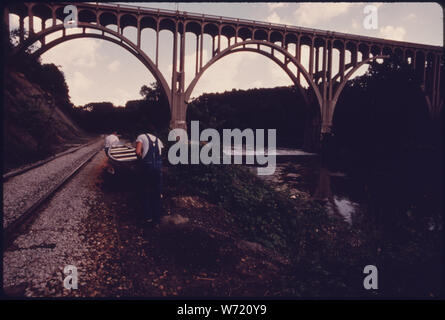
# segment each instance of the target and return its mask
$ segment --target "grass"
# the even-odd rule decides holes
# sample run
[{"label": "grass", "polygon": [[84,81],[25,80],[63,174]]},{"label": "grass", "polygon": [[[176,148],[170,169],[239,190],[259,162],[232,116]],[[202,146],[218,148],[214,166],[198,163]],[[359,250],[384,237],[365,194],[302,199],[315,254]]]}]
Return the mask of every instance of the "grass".
[{"label": "grass", "polygon": [[[182,195],[197,195],[224,208],[229,214],[227,218],[232,225],[241,231],[245,240],[257,242],[289,258],[292,264],[291,282],[285,286],[292,289],[291,295],[306,297],[345,297],[385,297],[426,296],[435,291],[428,283],[418,285],[405,280],[423,270],[428,270],[432,262],[437,260],[437,236],[418,233],[418,237],[399,228],[387,226],[386,230],[377,225],[366,223],[352,227],[345,222],[342,218],[328,215],[324,208],[324,203],[310,199],[291,198],[285,192],[277,191],[245,167],[237,165],[203,165],[178,165],[168,167],[164,180],[171,192]],[[382,269],[382,288],[378,290],[363,290],[363,268],[370,264],[375,265]],[[429,279],[426,274],[420,278]],[[405,222],[397,220],[407,226]]]}]

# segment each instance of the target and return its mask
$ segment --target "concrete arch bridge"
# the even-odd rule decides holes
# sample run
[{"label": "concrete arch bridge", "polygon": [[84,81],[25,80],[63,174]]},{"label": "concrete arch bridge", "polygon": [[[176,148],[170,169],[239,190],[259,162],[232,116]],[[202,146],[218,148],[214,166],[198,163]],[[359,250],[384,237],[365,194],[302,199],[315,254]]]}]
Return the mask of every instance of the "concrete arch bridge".
[{"label": "concrete arch bridge", "polygon": [[[443,47],[387,40],[349,34],[278,24],[177,11],[153,9],[128,5],[119,5],[104,3],[28,3],[9,4],[5,7],[4,18],[9,29],[9,14],[16,14],[19,18],[19,42],[13,54],[37,44],[39,48],[32,54],[40,55],[59,44],[77,38],[98,38],[112,42],[126,49],[144,64],[161,86],[168,100],[170,108],[172,128],[185,128],[187,104],[191,94],[198,81],[210,66],[220,59],[233,53],[245,51],[258,53],[270,59],[287,74],[302,94],[307,103],[315,107],[316,118],[313,124],[317,139],[331,130],[335,108],[340,95],[346,83],[360,67],[376,59],[396,56],[409,64],[420,78],[431,118],[437,118],[443,105],[443,97],[440,92],[441,70],[443,63]],[[160,72],[159,63],[160,48],[159,43],[159,35],[162,30],[169,30],[173,35],[173,57],[171,74],[166,77]],[[186,87],[185,74],[185,33],[192,33],[196,37],[195,60],[195,73],[190,83]],[[77,9],[77,23],[82,32],[74,34],[67,34],[63,22],[68,13],[64,13],[65,5],[74,5]],[[153,60],[141,49],[141,34],[145,28],[154,29],[156,36]],[[211,36],[212,53],[209,61],[203,62],[204,35]],[[126,27],[136,27],[136,42],[123,35]],[[46,37],[61,31],[62,35],[58,38],[48,42]],[[34,17],[40,18],[41,24],[40,28],[34,27]],[[24,23],[27,17],[29,34],[25,33]],[[86,29],[96,29],[97,33],[87,33]],[[304,85],[309,88],[310,98],[306,92]],[[115,26],[116,32],[109,26]]]}]

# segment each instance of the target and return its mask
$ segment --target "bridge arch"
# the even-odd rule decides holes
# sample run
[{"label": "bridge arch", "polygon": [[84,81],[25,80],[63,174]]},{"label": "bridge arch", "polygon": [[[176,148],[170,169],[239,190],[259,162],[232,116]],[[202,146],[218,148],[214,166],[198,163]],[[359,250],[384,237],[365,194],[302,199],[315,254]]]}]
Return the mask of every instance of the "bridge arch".
[{"label": "bridge arch", "polygon": [[[51,42],[42,44],[40,48],[33,52],[32,55],[39,56],[48,50],[63,42],[79,38],[94,38],[101,39],[112,42],[122,47],[131,53],[144,64],[161,86],[165,95],[168,100],[170,108],[172,108],[171,101],[171,91],[164,77],[158,68],[146,54],[136,46],[128,39],[119,33],[100,25],[95,25],[83,22],[78,22],[78,28],[89,28],[103,31],[103,34],[85,33],[85,32],[66,35],[53,40]],[[24,41],[23,46],[21,43],[16,49],[15,54],[19,51],[27,49],[31,45],[39,41],[41,42],[47,36],[64,29],[64,24],[59,24],[41,31],[41,32],[35,34]],[[105,35],[105,32],[110,34],[119,39],[118,41],[115,38]]]},{"label": "bridge arch", "polygon": [[385,59],[389,58],[389,56],[383,55],[375,55],[377,56],[370,57],[360,62],[355,66],[348,72],[345,75],[343,81],[341,81],[334,94],[332,100],[330,120],[332,121],[335,112],[335,108],[338,101],[338,99],[345,86],[347,82],[357,70],[361,67],[366,64],[370,64],[373,61],[379,59]]},{"label": "bridge arch", "polygon": [[309,101],[304,89],[300,84],[297,78],[287,66],[287,64],[282,62],[270,53],[262,50],[245,47],[250,44],[266,46],[275,50],[284,55],[285,58],[290,62],[292,62],[301,73],[315,94],[321,113],[321,105],[322,101],[321,94],[318,87],[313,82],[311,77],[303,65],[299,62],[287,51],[283,48],[272,43],[261,40],[247,40],[245,41],[239,42],[232,45],[223,50],[207,62],[189,84],[185,92],[184,100],[188,101],[194,88],[201,77],[209,67],[222,58],[236,52],[253,52],[258,53],[267,57],[273,61],[285,71],[300,91],[307,104],[309,104]]},{"label": "bridge arch", "polygon": [[[363,60],[346,73],[344,80],[340,82],[334,94],[332,101],[331,110],[332,110],[330,116],[332,121],[335,113],[335,109],[340,95],[344,88],[348,80],[350,80],[354,73],[361,67],[366,64],[370,64],[372,61],[380,59],[386,59],[390,58],[390,55],[381,54],[379,55],[373,56]],[[425,102],[428,108],[428,112],[431,108],[431,102],[422,85],[420,88],[424,94]]]},{"label": "bridge arch", "polygon": [[[184,109],[195,84],[206,69],[216,61],[230,53],[242,51],[251,51],[259,53],[269,58],[278,64],[302,90],[299,84],[307,85],[313,89],[306,92],[314,95],[320,108],[322,134],[330,131],[330,117],[340,94],[345,84],[360,67],[380,55],[399,56],[404,62],[409,61],[422,83],[422,89],[425,94],[432,116],[440,112],[443,105],[440,80],[443,68],[443,47],[422,45],[382,39],[341,34],[333,32],[238,19],[182,12],[115,4],[85,3],[75,3],[78,10],[78,24],[83,31],[78,37],[91,37],[85,33],[85,28],[100,30],[104,39],[105,35],[113,38],[144,63],[160,84],[168,99],[172,116],[171,125],[186,127]],[[50,3],[24,3],[8,5],[5,9],[5,21],[9,30],[8,14],[14,14],[19,16],[19,45],[14,49],[25,49],[37,41],[41,52],[49,45],[54,45],[64,40],[45,42],[45,36],[55,33],[62,33],[64,17],[64,4]],[[159,36],[165,29],[173,33],[173,64],[170,89],[158,67]],[[185,69],[186,35],[187,31],[196,34],[196,66],[195,77],[185,91]],[[156,65],[151,61],[141,48],[141,33],[144,28],[150,28],[156,31]],[[208,62],[203,66],[203,42],[205,37],[210,37],[213,49]],[[137,29],[137,43],[130,41],[123,31],[128,27]],[[40,18],[42,23],[41,31],[36,32],[33,17]],[[338,72],[331,61],[340,60],[338,73],[332,77],[332,73]],[[228,48],[221,45],[222,36],[228,38]],[[52,26],[46,26],[52,17]],[[65,30],[62,37],[68,39]],[[295,43],[295,54],[290,53],[294,47]],[[27,23],[29,32],[25,32]],[[231,40],[235,36],[234,45]]]}]

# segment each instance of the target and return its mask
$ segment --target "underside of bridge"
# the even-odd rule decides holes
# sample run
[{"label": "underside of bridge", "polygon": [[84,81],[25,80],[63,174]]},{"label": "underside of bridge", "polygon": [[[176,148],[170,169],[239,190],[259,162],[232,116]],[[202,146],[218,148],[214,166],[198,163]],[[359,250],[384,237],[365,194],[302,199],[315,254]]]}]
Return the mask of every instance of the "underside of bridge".
[{"label": "underside of bridge", "polygon": [[[346,83],[360,67],[375,60],[396,56],[413,68],[421,81],[430,114],[433,119],[438,117],[443,105],[443,98],[440,93],[440,81],[443,62],[443,48],[439,47],[379,39],[319,30],[279,25],[255,21],[173,11],[153,9],[123,5],[83,3],[20,3],[7,6],[4,12],[4,19],[9,30],[9,15],[14,14],[19,17],[19,42],[13,54],[17,54],[35,44],[40,47],[31,54],[40,55],[60,43],[73,39],[87,37],[103,39],[124,47],[144,64],[161,86],[168,100],[171,113],[170,128],[185,128],[187,104],[194,87],[207,69],[218,60],[233,53],[243,51],[258,53],[274,61],[278,67],[282,68],[301,92],[312,111],[307,126],[305,143],[308,148],[317,144],[322,136],[330,133],[335,108],[340,95]],[[173,34],[173,51],[172,72],[168,79],[159,71],[159,35],[162,30],[170,30]],[[193,33],[196,37],[196,57],[194,77],[187,87],[185,80],[185,33]],[[155,56],[153,61],[141,48],[141,34],[146,27],[156,31]],[[77,26],[82,32],[68,35],[63,22],[68,14],[63,12],[66,5],[74,5],[77,9]],[[203,62],[204,35],[211,36],[212,50],[210,60]],[[135,27],[137,31],[137,38],[135,42],[123,35],[125,27]],[[45,41],[48,36],[61,31],[62,36],[49,42]],[[41,25],[37,33],[34,27],[34,17],[40,18]],[[27,17],[29,34],[25,34],[24,21]],[[334,59],[338,59],[338,70],[333,71]],[[99,33],[86,33],[87,29],[99,30]],[[111,30],[109,26],[117,26],[117,31]],[[303,50],[309,53],[304,60]],[[223,40],[228,46],[222,45]]]}]

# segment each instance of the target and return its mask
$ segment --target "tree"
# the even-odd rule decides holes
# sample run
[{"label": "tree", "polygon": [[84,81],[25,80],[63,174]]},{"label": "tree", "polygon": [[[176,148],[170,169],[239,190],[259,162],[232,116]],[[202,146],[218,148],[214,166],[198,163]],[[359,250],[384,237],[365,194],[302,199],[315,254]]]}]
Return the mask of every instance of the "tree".
[{"label": "tree", "polygon": [[336,141],[342,148],[350,149],[352,153],[361,156],[359,161],[373,166],[391,164],[391,156],[394,161],[402,154],[402,149],[412,148],[413,145],[425,143],[428,139],[430,129],[428,113],[425,97],[421,89],[419,79],[410,66],[396,58],[386,59],[383,63],[373,62],[365,75],[349,80],[342,93],[335,111],[333,132],[335,133]]},{"label": "tree", "polygon": [[141,95],[145,100],[153,102],[158,102],[161,100],[161,96],[163,95],[161,86],[156,82],[154,82],[149,85],[151,86],[144,85],[141,87],[140,92]]}]

